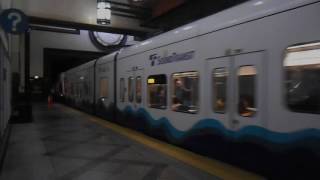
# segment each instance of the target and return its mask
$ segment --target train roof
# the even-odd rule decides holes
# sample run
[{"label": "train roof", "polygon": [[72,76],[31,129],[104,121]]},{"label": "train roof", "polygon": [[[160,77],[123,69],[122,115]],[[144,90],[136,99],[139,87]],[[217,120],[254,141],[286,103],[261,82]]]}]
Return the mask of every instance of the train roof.
[{"label": "train roof", "polygon": [[97,65],[101,64],[105,64],[106,63],[114,60],[114,58],[118,52],[117,50],[116,52],[114,52],[105,56],[102,57],[97,60]]},{"label": "train roof", "polygon": [[93,67],[96,60],[97,59],[93,60],[78,66],[68,70],[69,71],[64,72],[67,74],[73,73],[83,70],[90,68],[88,67]]},{"label": "train roof", "polygon": [[252,0],[228,9],[199,20],[170,31],[141,42],[137,44],[127,48],[123,49],[119,55],[119,59],[121,59],[150,50],[171,44],[177,42],[192,38],[193,37],[201,35],[220,30],[237,25],[274,14],[295,8],[312,3],[319,2],[319,0]]}]

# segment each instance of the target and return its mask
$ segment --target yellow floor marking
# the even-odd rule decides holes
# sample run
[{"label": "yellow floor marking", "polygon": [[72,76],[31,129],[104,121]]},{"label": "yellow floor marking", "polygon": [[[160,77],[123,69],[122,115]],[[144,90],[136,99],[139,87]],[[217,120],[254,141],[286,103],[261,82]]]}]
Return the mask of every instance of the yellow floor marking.
[{"label": "yellow floor marking", "polygon": [[148,136],[136,131],[118,125],[107,121],[98,117],[93,116],[70,108],[72,110],[79,112],[85,116],[89,117],[89,121],[96,123],[102,126],[112,130],[131,139],[154,149],[172,157],[181,161],[194,167],[202,170],[208,173],[226,180],[248,180],[265,179],[265,178],[225,163],[205,157],[200,155],[173,145],[165,143],[159,140]]}]

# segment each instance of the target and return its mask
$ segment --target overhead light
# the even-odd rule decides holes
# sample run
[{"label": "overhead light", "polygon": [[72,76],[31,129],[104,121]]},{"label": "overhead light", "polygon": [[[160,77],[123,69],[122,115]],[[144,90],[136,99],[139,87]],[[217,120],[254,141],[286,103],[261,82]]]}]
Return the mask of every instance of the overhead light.
[{"label": "overhead light", "polygon": [[97,23],[100,24],[104,25],[112,23],[111,22],[111,6],[109,2],[106,2],[106,0],[97,0]]},{"label": "overhead light", "polygon": [[258,1],[253,4],[254,6],[258,6],[264,4],[264,2],[262,1]]}]

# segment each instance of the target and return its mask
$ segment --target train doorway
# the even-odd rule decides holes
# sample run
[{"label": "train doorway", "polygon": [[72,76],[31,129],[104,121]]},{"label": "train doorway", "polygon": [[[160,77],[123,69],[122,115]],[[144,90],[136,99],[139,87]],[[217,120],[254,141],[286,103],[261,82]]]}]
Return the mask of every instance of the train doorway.
[{"label": "train doorway", "polygon": [[128,79],[128,98],[130,103],[131,103],[134,110],[138,110],[139,108],[143,107],[144,103],[144,97],[141,95],[143,95],[145,90],[143,85],[142,85],[145,80],[144,77],[144,70],[143,68],[135,67],[129,72],[130,77]]},{"label": "train doorway", "polygon": [[263,103],[266,99],[265,90],[266,83],[262,82],[267,82],[265,74],[262,68],[264,54],[263,50],[258,52],[246,53],[231,56],[208,59],[207,64],[207,73],[211,74],[207,82],[210,82],[210,86],[212,90],[211,95],[210,104],[211,110],[209,110],[209,116],[222,122],[225,126],[234,130],[238,130],[246,126],[260,126],[263,124],[264,112],[265,108]]}]

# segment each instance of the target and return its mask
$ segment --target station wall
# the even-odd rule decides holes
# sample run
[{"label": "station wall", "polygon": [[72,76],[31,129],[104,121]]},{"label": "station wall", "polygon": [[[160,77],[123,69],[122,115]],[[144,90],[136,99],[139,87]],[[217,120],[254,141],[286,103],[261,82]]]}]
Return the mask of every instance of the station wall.
[{"label": "station wall", "polygon": [[30,34],[30,77],[37,75],[41,77],[43,76],[43,48],[52,48],[70,50],[89,51],[96,52],[100,52],[91,42],[87,31],[81,30],[79,35],[77,34],[67,34],[50,32],[42,31],[32,30]]}]

